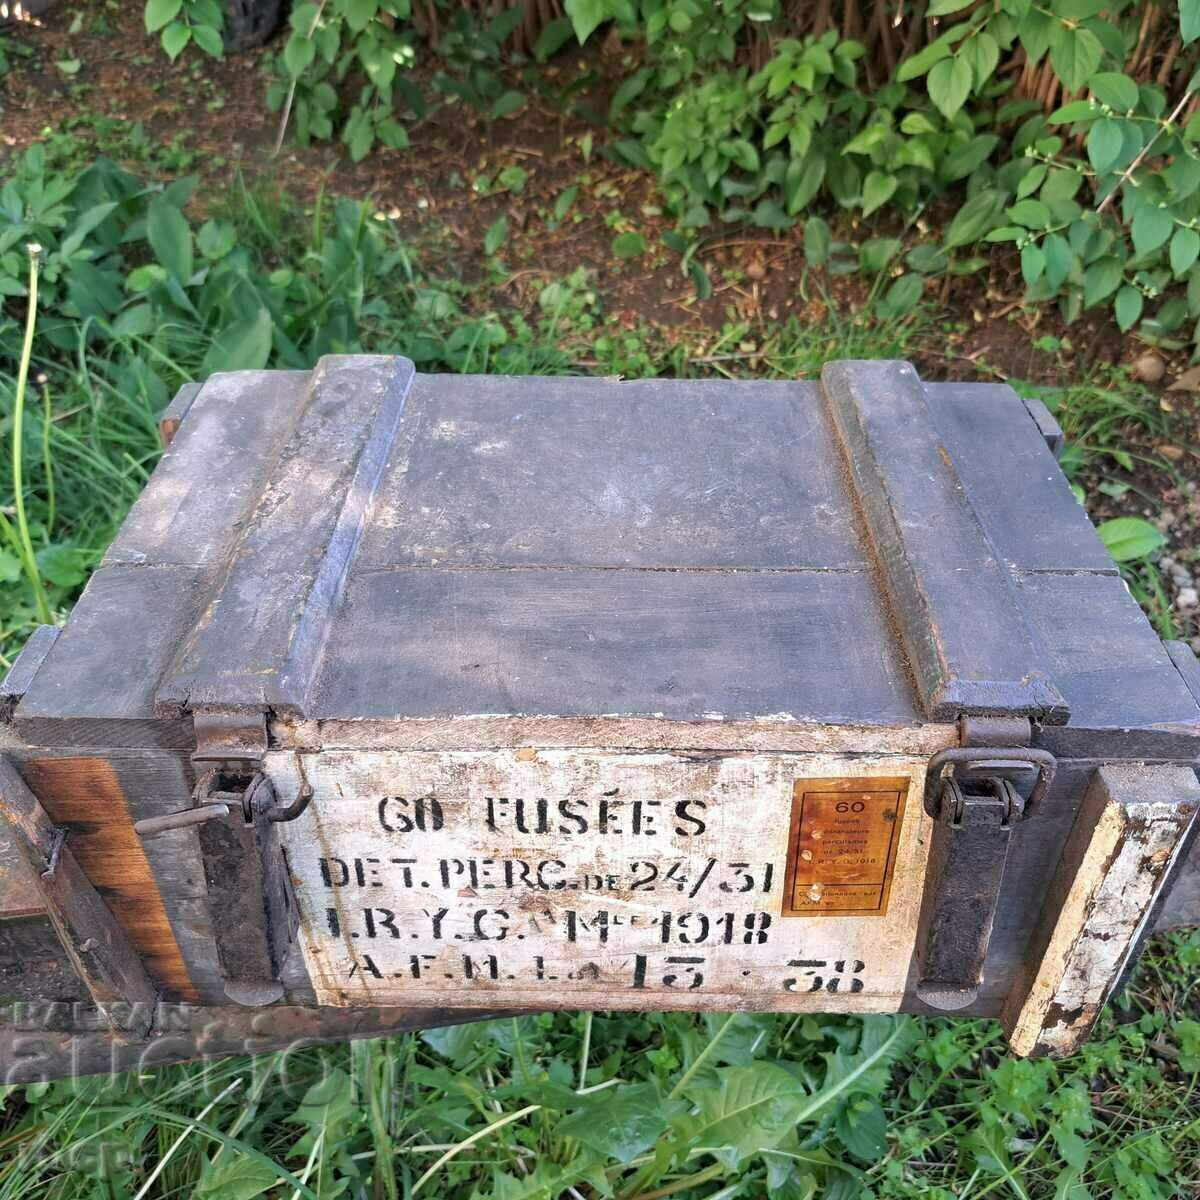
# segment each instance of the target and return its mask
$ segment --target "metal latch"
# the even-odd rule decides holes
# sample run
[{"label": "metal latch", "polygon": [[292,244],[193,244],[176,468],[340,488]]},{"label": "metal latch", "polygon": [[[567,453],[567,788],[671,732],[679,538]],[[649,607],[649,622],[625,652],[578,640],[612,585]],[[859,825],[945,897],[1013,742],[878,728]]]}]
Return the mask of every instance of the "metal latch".
[{"label": "metal latch", "polygon": [[291,803],[279,803],[273,784],[261,768],[261,753],[266,747],[265,726],[260,717],[239,719],[222,714],[196,715],[198,748],[192,759],[201,771],[188,809],[135,822],[135,831],[144,838],[194,826],[204,867],[212,932],[221,966],[225,993],[235,1003],[256,1006],[272,1003],[283,996],[282,972],[298,928],[298,914],[285,852],[278,837],[277,826],[301,816],[314,795],[299,763],[301,786]]},{"label": "metal latch", "polygon": [[304,779],[295,799],[287,806],[278,806],[273,785],[262,771],[233,771],[211,768],[201,778],[194,789],[192,807],[162,816],[146,818],[135,823],[134,830],[142,837],[154,836],[172,830],[200,825],[214,819],[240,814],[248,824],[259,816],[271,823],[282,823],[296,819],[306,810],[313,794],[311,786]]},{"label": "metal latch", "polygon": [[[966,1007],[978,997],[1013,827],[1041,804],[1054,778],[1056,759],[1047,751],[1018,745],[955,747],[934,755],[927,768],[924,807],[934,821],[917,943],[918,996],[932,1007],[950,1010]],[[987,722],[977,719],[964,726],[964,736],[987,736]],[[1011,735],[1013,722],[1004,720],[1005,731]]]}]

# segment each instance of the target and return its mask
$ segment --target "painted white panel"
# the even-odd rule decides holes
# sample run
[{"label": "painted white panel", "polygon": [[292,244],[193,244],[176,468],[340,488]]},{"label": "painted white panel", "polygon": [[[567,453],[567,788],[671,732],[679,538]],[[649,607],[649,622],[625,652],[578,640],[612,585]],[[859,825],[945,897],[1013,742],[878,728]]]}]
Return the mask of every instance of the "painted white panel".
[{"label": "painted white panel", "polygon": [[[301,910],[303,950],[319,1003],[331,1005],[512,1006],[587,1008],[737,1008],[827,1011],[888,1011],[899,1006],[912,957],[928,841],[921,801],[925,756],[805,754],[701,754],[525,749],[521,750],[271,753],[265,764],[281,795],[296,794],[300,761],[316,795],[304,817],[281,827]],[[898,832],[888,909],[881,915],[782,916],[795,780],[899,776],[914,781]]]}]

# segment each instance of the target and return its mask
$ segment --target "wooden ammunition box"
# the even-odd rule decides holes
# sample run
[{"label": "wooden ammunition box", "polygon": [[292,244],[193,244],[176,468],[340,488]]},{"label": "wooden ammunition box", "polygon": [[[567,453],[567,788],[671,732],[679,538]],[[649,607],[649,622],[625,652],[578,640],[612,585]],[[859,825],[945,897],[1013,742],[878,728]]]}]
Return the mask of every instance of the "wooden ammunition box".
[{"label": "wooden ammunition box", "polygon": [[403,357],[324,358],[313,371],[224,373],[183,391],[164,422],[170,448],[65,626],[34,637],[0,692],[0,995],[9,1006],[2,1062],[9,1080],[460,1020],[488,1012],[555,1008],[957,1012],[1002,1017],[1015,1053],[1064,1053],[1080,1040],[1156,925],[1198,919],[1187,845],[1200,804],[1200,670],[1187,647],[1158,640],[1056,466],[1061,434],[1044,408],[997,384],[923,384],[906,362],[832,362],[817,383],[420,376]]}]

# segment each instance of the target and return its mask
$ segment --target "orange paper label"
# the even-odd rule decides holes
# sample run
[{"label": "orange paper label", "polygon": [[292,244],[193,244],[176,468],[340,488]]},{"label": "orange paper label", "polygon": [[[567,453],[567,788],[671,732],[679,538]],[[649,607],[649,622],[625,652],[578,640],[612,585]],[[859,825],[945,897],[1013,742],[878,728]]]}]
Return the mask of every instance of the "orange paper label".
[{"label": "orange paper label", "polygon": [[886,911],[909,783],[906,777],[797,780],[794,784],[788,860],[783,916],[883,915]]}]

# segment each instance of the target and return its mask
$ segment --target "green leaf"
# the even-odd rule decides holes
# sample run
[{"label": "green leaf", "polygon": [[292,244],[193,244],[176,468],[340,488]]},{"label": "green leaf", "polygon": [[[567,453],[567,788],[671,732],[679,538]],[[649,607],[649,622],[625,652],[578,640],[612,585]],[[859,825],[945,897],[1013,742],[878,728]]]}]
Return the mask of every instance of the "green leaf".
[{"label": "green leaf", "polygon": [[218,371],[230,371],[264,368],[269,360],[273,337],[273,324],[269,311],[261,306],[251,320],[238,319],[217,335],[207,353],[201,367],[202,374]]},{"label": "green leaf", "polygon": [[948,264],[948,259],[943,249],[937,246],[925,244],[914,247],[906,256],[906,264],[914,271],[924,274],[938,274],[945,270]]},{"label": "green leaf", "polygon": [[1139,101],[1139,92],[1137,84],[1130,78],[1118,72],[1102,72],[1095,75],[1087,82],[1092,93],[1102,104],[1120,112],[1127,112],[1136,108]]},{"label": "green leaf", "polygon": [[149,205],[146,225],[147,237],[158,261],[182,287],[189,282],[193,273],[193,253],[192,236],[186,220],[180,211],[161,197],[156,197]]},{"label": "green leaf", "polygon": [[1032,286],[1042,275],[1045,269],[1046,261],[1045,254],[1041,247],[1033,243],[1028,243],[1021,250],[1020,258],[1023,278],[1027,286]]},{"label": "green leaf", "polygon": [[923,283],[920,275],[909,273],[901,276],[892,282],[879,304],[880,315],[891,320],[906,315],[913,310],[923,295]]},{"label": "green leaf", "polygon": [[809,218],[804,227],[804,247],[806,263],[811,266],[823,266],[828,260],[832,240],[830,228],[826,221],[820,217],[814,216]]},{"label": "green leaf", "polygon": [[1068,103],[1055,110],[1047,119],[1051,123],[1073,123],[1078,121],[1091,119],[1101,115],[1101,110],[1091,102],[1086,100],[1076,100]]},{"label": "green leaf", "polygon": [[577,199],[579,189],[577,185],[571,185],[558,195],[553,210],[555,219],[561,223]]},{"label": "green leaf", "polygon": [[1138,208],[1134,215],[1131,227],[1132,240],[1136,255],[1140,258],[1156,250],[1166,243],[1176,225],[1170,211],[1148,203],[1143,203]]},{"label": "green leaf", "polygon": [[1031,229],[1044,229],[1050,224],[1051,216],[1048,207],[1040,201],[1032,198],[1026,198],[1017,202],[1006,210],[1008,217],[1017,223]]},{"label": "green leaf", "polygon": [[839,1138],[853,1156],[865,1162],[875,1163],[882,1160],[888,1149],[886,1116],[880,1103],[875,1098],[861,1097],[844,1107],[839,1114],[836,1127]]},{"label": "green leaf", "polygon": [[182,6],[182,0],[148,0],[144,12],[145,27],[148,33],[158,32],[177,16]]},{"label": "green leaf", "polygon": [[1164,547],[1166,539],[1158,529],[1147,521],[1138,517],[1120,517],[1103,522],[1097,528],[1097,532],[1115,562],[1121,563],[1147,557]]},{"label": "green leaf", "polygon": [[868,216],[886,203],[895,192],[898,186],[898,180],[895,176],[873,169],[867,176],[863,188],[863,215]]},{"label": "green leaf", "polygon": [[514,90],[510,90],[505,92],[492,103],[490,112],[493,119],[500,119],[512,115],[524,107],[525,99],[522,93]]},{"label": "green leaf", "polygon": [[223,58],[224,52],[224,44],[220,31],[213,26],[198,24],[194,24],[191,28],[193,41],[209,56],[215,58]]},{"label": "green leaf", "polygon": [[210,219],[199,230],[196,241],[197,247],[202,255],[210,261],[216,261],[224,257],[232,251],[236,243],[236,230],[229,222]]},{"label": "green leaf", "polygon": [[626,1164],[651,1147],[668,1127],[667,1108],[653,1084],[622,1084],[587,1099],[579,1110],[556,1125],[554,1132],[556,1137],[571,1137],[603,1156]]},{"label": "green leaf", "polygon": [[295,32],[289,39],[283,53],[283,61],[291,78],[297,78],[304,73],[314,60],[316,51],[315,40]]},{"label": "green leaf", "polygon": [[1088,132],[1086,145],[1089,160],[1097,172],[1104,173],[1110,170],[1120,159],[1124,141],[1124,122],[1109,118],[1104,118],[1093,123]]},{"label": "green leaf", "polygon": [[529,171],[517,165],[511,165],[501,170],[496,177],[498,185],[511,193],[516,194],[523,192],[529,177]]},{"label": "green leaf", "polygon": [[1045,271],[1044,276],[1047,286],[1056,292],[1069,275],[1075,260],[1067,239],[1058,233],[1051,233],[1043,240],[1042,247],[1045,257]]},{"label": "green leaf", "polygon": [[1180,37],[1186,45],[1200,37],[1200,0],[1180,0],[1179,4],[1180,24]]},{"label": "green leaf", "polygon": [[55,544],[39,550],[35,556],[39,571],[43,578],[54,585],[65,588],[74,588],[83,582],[87,574],[86,568],[87,556],[85,552],[74,546],[65,544]]},{"label": "green leaf", "polygon": [[698,1108],[698,1113],[679,1122],[680,1133],[691,1143],[705,1146],[730,1168],[735,1168],[745,1158],[775,1146],[793,1131],[809,1099],[804,1083],[778,1064],[763,1060],[748,1065],[723,1068],[714,1072],[715,1084],[708,1079],[694,1079],[684,1093]]},{"label": "green leaf", "polygon": [[24,573],[23,564],[20,558],[6,548],[0,548],[0,583],[12,584],[21,579]]},{"label": "green leaf", "polygon": [[534,47],[534,55],[539,63],[543,63],[559,51],[566,43],[572,35],[572,25],[568,19],[559,17],[549,22],[542,28]]},{"label": "green leaf", "polygon": [[168,25],[163,31],[161,37],[161,43],[165,52],[172,61],[177,58],[191,39],[191,28],[177,21]]},{"label": "green leaf", "polygon": [[584,44],[590,35],[610,14],[603,0],[565,0],[565,8],[579,43]]},{"label": "green leaf", "polygon": [[1059,35],[1052,40],[1050,48],[1051,63],[1056,74],[1066,87],[1068,92],[1078,92],[1086,86],[1090,77],[1096,72],[1103,58],[1103,47],[1096,35],[1084,27],[1068,28],[1063,26]]},{"label": "green leaf", "polygon": [[625,260],[639,257],[645,253],[647,246],[643,235],[637,232],[626,232],[617,235],[612,242],[612,252],[617,258]]},{"label": "green leaf", "polygon": [[970,6],[973,0],[933,0],[926,13],[926,17],[940,17],[960,11]]},{"label": "green leaf", "polygon": [[379,0],[341,0],[340,8],[351,31],[358,33],[365,29],[375,17],[379,7]]},{"label": "green leaf", "polygon": [[896,74],[896,82],[906,82],[926,73],[934,65],[951,55],[953,43],[948,36],[944,35],[900,64]]},{"label": "green leaf", "polygon": [[1083,301],[1085,307],[1090,307],[1113,293],[1119,285],[1123,277],[1123,264],[1115,256],[1107,256],[1093,262],[1087,269],[1084,276],[1084,288]]},{"label": "green leaf", "polygon": [[1170,264],[1172,271],[1177,278],[1182,277],[1191,267],[1200,253],[1200,233],[1188,227],[1179,226],[1172,237],[1169,253]]},{"label": "green leaf", "polygon": [[507,216],[503,214],[486,230],[484,241],[484,250],[487,255],[494,255],[507,238]]},{"label": "green leaf", "polygon": [[993,228],[1002,211],[1005,195],[997,189],[984,189],[973,196],[961,207],[952,220],[946,232],[944,244],[947,250],[979,241],[988,232]]},{"label": "green leaf", "polygon": [[1142,311],[1144,301],[1143,294],[1134,286],[1127,284],[1119,288],[1114,305],[1114,314],[1119,328],[1123,331],[1130,329],[1138,320]]},{"label": "green leaf", "polygon": [[970,65],[960,56],[937,62],[928,73],[927,87],[931,99],[945,118],[950,119],[960,110],[970,91],[972,82],[972,71]]},{"label": "green leaf", "polygon": [[229,1154],[218,1166],[205,1174],[193,1195],[199,1200],[253,1200],[270,1190],[280,1178],[279,1174],[266,1163]]}]

